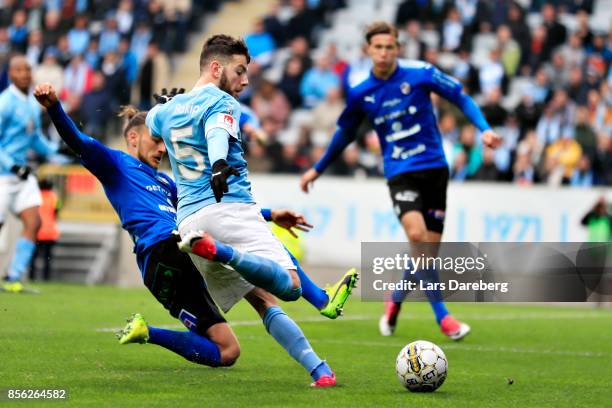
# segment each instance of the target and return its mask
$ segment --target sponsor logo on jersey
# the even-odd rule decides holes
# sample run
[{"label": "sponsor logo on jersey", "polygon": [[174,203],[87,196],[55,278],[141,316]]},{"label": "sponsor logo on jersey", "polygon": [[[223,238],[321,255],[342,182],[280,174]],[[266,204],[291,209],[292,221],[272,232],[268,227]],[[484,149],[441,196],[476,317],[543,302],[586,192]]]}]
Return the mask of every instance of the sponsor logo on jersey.
[{"label": "sponsor logo on jersey", "polygon": [[197,317],[192,314],[184,309],[181,309],[181,311],[179,314],[179,320],[184,324],[186,328],[191,329],[195,328],[197,325],[198,320]]},{"label": "sponsor logo on jersey", "polygon": [[384,107],[392,107],[400,103],[401,103],[401,99],[397,98],[396,98],[389,100],[385,101],[382,105]]},{"label": "sponsor logo on jersey", "polygon": [[364,101],[367,102],[375,104],[375,95],[367,95],[365,96],[364,97]]},{"label": "sponsor logo on jersey", "polygon": [[[390,143],[406,138],[413,136],[421,131],[421,125],[417,123],[408,129],[406,130],[401,130],[401,126],[398,130],[393,126],[392,127],[393,133],[385,137],[386,141]],[[400,122],[395,122],[394,124]]]},{"label": "sponsor logo on jersey", "polygon": [[411,88],[409,83],[407,82],[402,82],[400,86],[400,90],[402,93],[402,94],[406,95],[410,92]]},{"label": "sponsor logo on jersey", "polygon": [[419,195],[420,194],[416,191],[410,190],[403,190],[405,191],[397,192],[393,198],[397,201],[410,202],[414,202]]},{"label": "sponsor logo on jersey", "polygon": [[415,147],[411,149],[407,150],[400,146],[393,146],[392,159],[406,159],[409,157],[422,153],[426,151],[426,147],[424,144],[420,144]]}]

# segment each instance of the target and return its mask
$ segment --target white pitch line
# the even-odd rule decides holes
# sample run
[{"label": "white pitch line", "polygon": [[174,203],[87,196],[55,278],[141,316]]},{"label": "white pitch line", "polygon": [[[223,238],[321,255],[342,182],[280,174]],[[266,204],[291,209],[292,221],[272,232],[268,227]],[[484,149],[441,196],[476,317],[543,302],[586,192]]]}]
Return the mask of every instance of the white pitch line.
[{"label": "white pitch line", "polygon": [[[553,313],[538,312],[533,313],[518,313],[506,314],[502,313],[494,314],[462,314],[459,316],[467,321],[511,320],[544,319],[574,319],[597,318],[611,318],[612,314],[592,313],[557,312]],[[352,321],[377,321],[380,315],[350,315],[344,316],[333,322]],[[314,323],[331,322],[332,320],[317,316],[298,319],[294,319],[296,323]],[[403,314],[402,320],[431,320],[432,316],[428,314],[419,314],[413,315],[408,311]],[[245,320],[241,321],[231,321],[229,322],[232,327],[249,326],[257,326],[262,324],[261,320]],[[163,324],[154,326],[167,329],[179,329],[185,327],[179,324]],[[96,332],[116,332],[124,327],[96,328]]]},{"label": "white pitch line", "polygon": [[[453,344],[446,344],[442,347],[445,349],[472,351],[492,352],[497,353],[525,353],[582,357],[606,357],[609,353],[601,352],[580,352],[557,350],[544,349],[544,350],[507,347],[491,347],[476,345],[460,344],[457,343]],[[404,343],[369,341],[336,340],[332,339],[316,339],[308,338],[311,343],[322,343],[373,347],[392,347],[399,350],[406,345]],[[260,336],[240,336],[241,339],[262,340],[268,339],[268,337]]]}]

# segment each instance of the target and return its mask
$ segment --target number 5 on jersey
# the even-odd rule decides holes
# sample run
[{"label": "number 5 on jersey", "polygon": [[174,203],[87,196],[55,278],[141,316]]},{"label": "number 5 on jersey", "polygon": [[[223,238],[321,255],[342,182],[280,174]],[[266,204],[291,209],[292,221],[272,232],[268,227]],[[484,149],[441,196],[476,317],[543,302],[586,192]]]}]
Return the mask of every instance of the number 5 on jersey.
[{"label": "number 5 on jersey", "polygon": [[192,136],[193,131],[191,126],[181,128],[171,129],[170,134],[170,138],[174,151],[177,162],[177,166],[182,177],[191,180],[199,178],[202,174],[205,168],[205,163],[204,156],[194,148],[186,144],[187,140]]}]

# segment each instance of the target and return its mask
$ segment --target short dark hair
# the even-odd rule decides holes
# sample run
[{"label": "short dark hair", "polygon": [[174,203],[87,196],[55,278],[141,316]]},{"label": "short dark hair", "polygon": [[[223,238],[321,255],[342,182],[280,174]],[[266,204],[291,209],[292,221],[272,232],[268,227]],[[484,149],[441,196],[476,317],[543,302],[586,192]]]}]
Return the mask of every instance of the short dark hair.
[{"label": "short dark hair", "polygon": [[211,37],[204,43],[200,56],[200,71],[203,71],[204,67],[214,58],[230,58],[234,55],[245,55],[248,64],[251,59],[247,46],[243,39],[239,39],[223,34],[219,34]]},{"label": "short dark hair", "polygon": [[366,27],[365,36],[365,40],[369,45],[373,36],[380,34],[388,34],[393,36],[397,42],[398,36],[398,32],[395,26],[383,21],[377,21],[372,23]]}]

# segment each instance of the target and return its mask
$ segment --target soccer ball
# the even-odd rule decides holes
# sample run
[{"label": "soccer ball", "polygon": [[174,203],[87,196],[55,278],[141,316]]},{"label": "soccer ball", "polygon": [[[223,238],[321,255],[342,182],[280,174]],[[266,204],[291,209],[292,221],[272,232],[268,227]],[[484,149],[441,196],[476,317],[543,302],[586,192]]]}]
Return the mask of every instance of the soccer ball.
[{"label": "soccer ball", "polygon": [[409,390],[413,392],[433,392],[442,385],[446,378],[447,374],[448,364],[447,359],[443,351],[436,345],[428,341],[421,340],[417,340],[405,346],[398,355],[396,361],[396,373],[401,384]]}]

